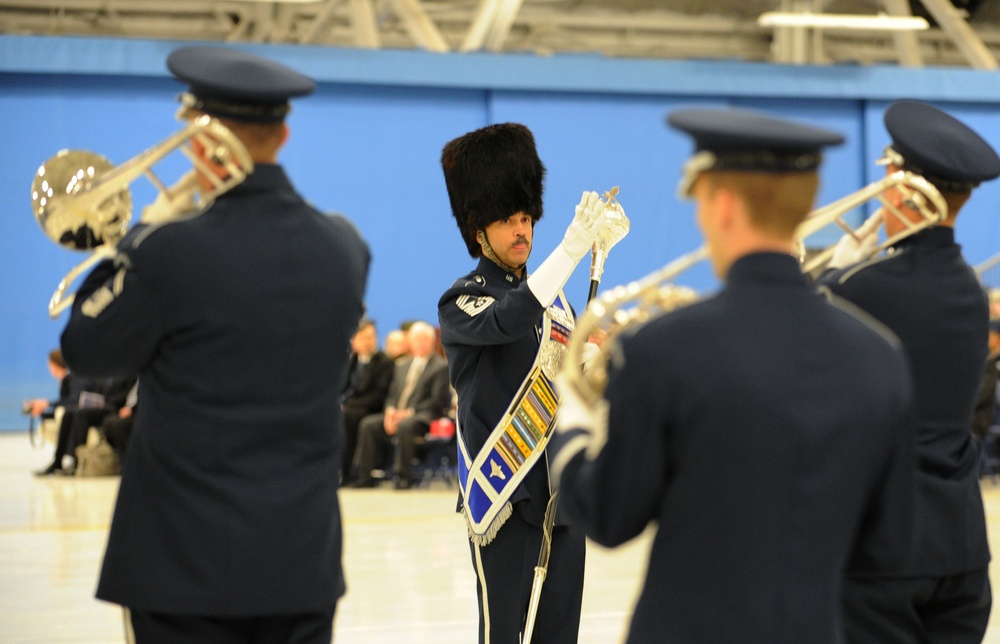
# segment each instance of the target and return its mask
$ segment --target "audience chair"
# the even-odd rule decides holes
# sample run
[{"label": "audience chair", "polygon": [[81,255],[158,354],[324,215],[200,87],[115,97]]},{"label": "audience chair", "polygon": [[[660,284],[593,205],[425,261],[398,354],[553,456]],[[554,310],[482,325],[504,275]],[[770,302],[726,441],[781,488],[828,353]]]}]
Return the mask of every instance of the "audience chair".
[{"label": "audience chair", "polygon": [[414,485],[430,484],[434,479],[441,479],[450,487],[457,483],[457,443],[455,433],[455,423],[451,418],[445,417],[432,422],[428,434],[424,440],[423,450],[424,454],[422,460],[414,469]]}]

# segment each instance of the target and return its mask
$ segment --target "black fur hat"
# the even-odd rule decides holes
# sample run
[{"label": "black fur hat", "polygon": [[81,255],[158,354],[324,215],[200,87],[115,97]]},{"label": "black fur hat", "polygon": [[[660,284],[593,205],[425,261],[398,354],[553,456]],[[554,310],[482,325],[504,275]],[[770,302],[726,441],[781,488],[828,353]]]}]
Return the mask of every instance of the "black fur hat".
[{"label": "black fur hat", "polygon": [[499,221],[519,212],[525,212],[536,222],[543,216],[542,196],[545,168],[538,156],[533,135],[526,126],[515,123],[503,123],[489,126],[470,132],[447,143],[442,152],[441,163],[453,213],[471,256],[475,258],[481,256],[481,249],[475,234],[495,221]]}]

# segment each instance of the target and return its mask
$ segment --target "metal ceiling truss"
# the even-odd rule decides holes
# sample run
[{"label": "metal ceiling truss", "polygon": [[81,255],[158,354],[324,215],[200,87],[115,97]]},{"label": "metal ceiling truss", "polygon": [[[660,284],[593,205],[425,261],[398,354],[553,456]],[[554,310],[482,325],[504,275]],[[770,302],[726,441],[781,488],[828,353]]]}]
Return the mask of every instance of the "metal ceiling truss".
[{"label": "metal ceiling truss", "polygon": [[[596,52],[610,56],[676,59],[728,59],[796,64],[887,63],[915,67],[930,65],[965,66],[981,69],[997,69],[1000,50],[1000,18],[973,22],[949,0],[731,0],[709,5],[689,0],[314,0],[0,0],[0,32],[11,34],[106,36],[237,42],[272,42],[367,48],[421,49],[437,52]],[[858,12],[859,2],[869,15],[912,16],[912,6],[922,7],[935,23],[926,31],[883,32],[758,26],[755,17],[764,11],[831,13],[845,6]]]}]

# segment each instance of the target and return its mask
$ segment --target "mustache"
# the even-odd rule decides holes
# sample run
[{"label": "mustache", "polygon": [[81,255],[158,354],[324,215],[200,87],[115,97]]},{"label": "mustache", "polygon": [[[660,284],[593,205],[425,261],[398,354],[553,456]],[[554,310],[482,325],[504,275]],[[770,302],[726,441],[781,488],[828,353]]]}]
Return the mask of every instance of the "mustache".
[{"label": "mustache", "polygon": [[523,243],[530,246],[530,243],[526,236],[522,236],[517,236],[511,246]]}]

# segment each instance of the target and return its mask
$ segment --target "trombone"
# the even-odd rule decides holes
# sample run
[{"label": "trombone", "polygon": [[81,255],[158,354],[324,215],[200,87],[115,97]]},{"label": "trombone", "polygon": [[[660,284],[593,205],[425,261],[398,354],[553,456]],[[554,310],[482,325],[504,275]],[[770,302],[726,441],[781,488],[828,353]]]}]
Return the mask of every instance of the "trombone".
[{"label": "trombone", "polygon": [[[576,323],[575,331],[570,338],[562,370],[565,380],[585,402],[593,407],[602,399],[607,380],[606,363],[613,334],[695,301],[700,297],[693,289],[673,284],[677,277],[709,256],[708,245],[703,246],[677,258],[658,270],[636,281],[604,292],[592,300]],[[810,212],[796,231],[795,239],[801,246],[807,237],[834,222],[852,236],[856,233],[842,218],[849,211],[875,198],[882,204],[881,217],[896,216],[904,225],[904,230],[887,238],[872,251],[873,256],[908,236],[942,221],[947,215],[947,205],[937,188],[924,178],[906,171],[896,171],[856,192]],[[583,351],[587,338],[597,330],[606,330],[608,336],[602,347],[602,359],[594,360],[587,372],[582,369]],[[825,268],[833,257],[834,244],[802,263],[802,270],[807,273]],[[921,216],[915,223],[889,201],[885,193],[892,189],[900,190],[908,207]]]},{"label": "trombone", "polygon": [[[86,151],[62,150],[38,167],[31,188],[32,209],[36,220],[47,236],[58,244],[73,250],[93,250],[93,254],[68,272],[58,285],[50,300],[48,310],[53,319],[73,303],[74,294],[67,295],[68,288],[79,276],[102,260],[115,257],[117,244],[128,232],[132,209],[132,200],[129,184],[144,175],[173,208],[166,216],[158,219],[157,223],[183,218],[204,210],[215,198],[242,182],[253,169],[253,163],[249,153],[237,137],[219,121],[207,114],[190,121],[184,128],[138,155],[117,166],[98,154]],[[152,170],[152,166],[176,150],[181,151],[195,167],[197,177],[190,173],[168,189]]]},{"label": "trombone", "polygon": [[[854,236],[857,231],[843,220],[844,214],[873,199],[878,200],[882,205],[879,211],[884,222],[887,215],[895,217],[904,227],[901,231],[888,237],[874,249],[871,256],[875,256],[905,238],[928,227],[936,225],[947,217],[948,207],[939,190],[923,177],[907,171],[898,170],[849,195],[811,212],[796,232],[796,238],[801,244],[809,236],[830,224],[835,223],[848,234]],[[802,263],[802,270],[808,274],[826,268],[833,256],[835,249],[834,243]],[[904,201],[909,208],[920,215],[918,221],[913,221],[892,204],[885,194],[891,188],[903,193]]]}]

